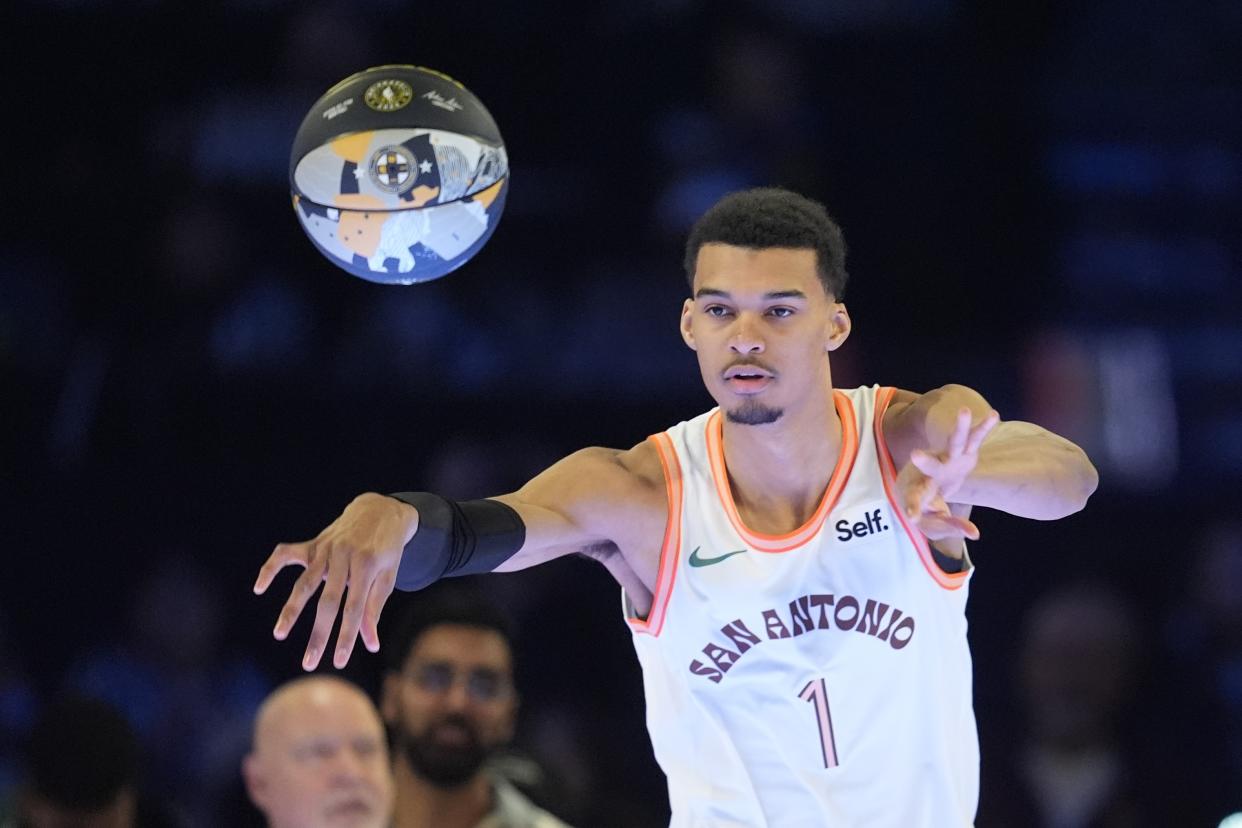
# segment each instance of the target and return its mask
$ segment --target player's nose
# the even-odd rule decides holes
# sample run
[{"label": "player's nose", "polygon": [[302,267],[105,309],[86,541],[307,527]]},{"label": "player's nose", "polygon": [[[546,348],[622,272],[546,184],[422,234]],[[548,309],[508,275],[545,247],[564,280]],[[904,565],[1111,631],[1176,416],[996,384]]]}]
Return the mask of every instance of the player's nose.
[{"label": "player's nose", "polygon": [[739,354],[751,354],[762,353],[764,349],[764,343],[757,326],[751,323],[744,318],[739,318],[734,327],[729,339],[730,349]]}]

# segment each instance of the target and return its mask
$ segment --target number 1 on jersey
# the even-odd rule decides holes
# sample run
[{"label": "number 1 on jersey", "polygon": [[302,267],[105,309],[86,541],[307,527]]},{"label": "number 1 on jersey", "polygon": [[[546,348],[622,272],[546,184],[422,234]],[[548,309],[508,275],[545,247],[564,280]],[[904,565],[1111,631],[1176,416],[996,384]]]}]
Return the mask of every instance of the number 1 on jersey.
[{"label": "number 1 on jersey", "polygon": [[839,765],[828,702],[828,696],[824,679],[810,681],[798,696],[800,698],[811,703],[814,708],[820,732],[822,753],[825,768],[833,768]]}]

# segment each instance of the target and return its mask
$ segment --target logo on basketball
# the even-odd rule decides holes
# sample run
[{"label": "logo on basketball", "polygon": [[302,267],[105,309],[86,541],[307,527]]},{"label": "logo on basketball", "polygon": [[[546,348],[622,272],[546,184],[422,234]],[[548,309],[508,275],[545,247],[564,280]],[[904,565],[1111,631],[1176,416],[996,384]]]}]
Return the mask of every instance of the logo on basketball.
[{"label": "logo on basketball", "polygon": [[371,179],[378,188],[388,193],[402,193],[412,188],[417,177],[418,169],[416,159],[402,146],[388,146],[373,153],[368,170]]},{"label": "logo on basketball", "polygon": [[323,112],[323,118],[329,120],[346,113],[354,101],[353,97],[342,101],[330,107]]},{"label": "logo on basketball", "polygon": [[412,99],[413,93],[412,87],[407,83],[401,80],[393,78],[379,81],[372,84],[367,88],[364,94],[364,100],[368,107],[374,110],[384,112],[393,112],[401,109],[408,105]]},{"label": "logo on basketball", "polygon": [[421,98],[429,100],[432,105],[454,112],[461,111],[464,107],[457,101],[456,97],[445,99],[433,89],[424,94]]}]

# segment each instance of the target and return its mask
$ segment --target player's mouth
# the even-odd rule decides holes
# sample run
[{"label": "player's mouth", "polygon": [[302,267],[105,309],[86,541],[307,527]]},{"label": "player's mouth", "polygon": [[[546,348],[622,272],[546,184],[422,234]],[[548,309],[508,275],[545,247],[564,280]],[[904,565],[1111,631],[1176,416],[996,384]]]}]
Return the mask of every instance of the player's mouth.
[{"label": "player's mouth", "polygon": [[764,367],[752,364],[733,365],[725,370],[722,376],[727,387],[735,393],[743,395],[751,395],[759,393],[775,380],[775,373]]}]

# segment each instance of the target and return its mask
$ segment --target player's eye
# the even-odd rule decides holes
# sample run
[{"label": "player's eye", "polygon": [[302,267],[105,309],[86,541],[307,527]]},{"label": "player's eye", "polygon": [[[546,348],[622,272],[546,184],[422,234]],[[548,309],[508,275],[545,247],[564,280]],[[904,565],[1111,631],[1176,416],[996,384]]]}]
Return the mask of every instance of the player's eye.
[{"label": "player's eye", "polygon": [[779,318],[787,318],[795,314],[795,309],[784,306],[769,308],[769,315]]},{"label": "player's eye", "polygon": [[708,315],[717,318],[723,318],[729,315],[730,312],[728,308],[718,305],[712,305],[705,308],[704,312]]}]

